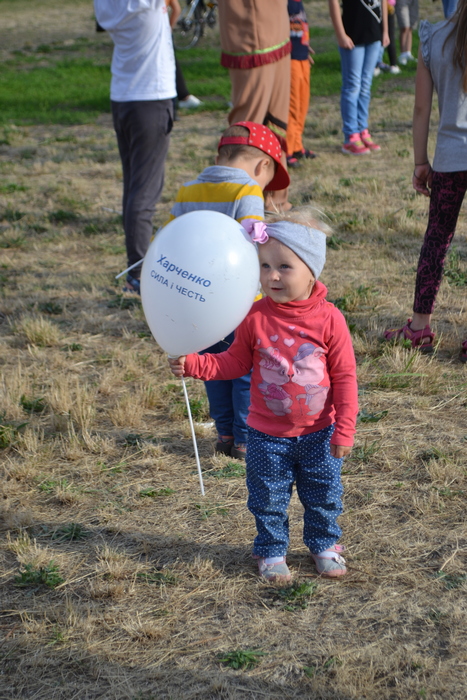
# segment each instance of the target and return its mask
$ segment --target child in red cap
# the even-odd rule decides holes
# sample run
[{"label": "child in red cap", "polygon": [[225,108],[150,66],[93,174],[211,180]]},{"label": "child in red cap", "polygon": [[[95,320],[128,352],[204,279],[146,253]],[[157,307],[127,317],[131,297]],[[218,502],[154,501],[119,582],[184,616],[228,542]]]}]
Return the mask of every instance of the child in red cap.
[{"label": "child in red cap", "polygon": [[[276,136],[268,127],[252,122],[245,121],[234,124],[225,130],[219,142],[216,165],[207,167],[195,180],[186,183],[180,188],[171,211],[171,220],[185,213],[206,209],[224,213],[240,222],[246,219],[262,220],[264,216],[264,201],[263,190],[270,191],[285,189],[290,183],[289,175],[281,162],[281,146]],[[250,374],[237,379],[205,382],[210,408],[210,414],[214,420],[218,434],[216,451],[241,459],[245,458],[247,429],[246,419],[250,402]],[[216,353],[226,351],[235,338],[233,333],[205,352]]]}]

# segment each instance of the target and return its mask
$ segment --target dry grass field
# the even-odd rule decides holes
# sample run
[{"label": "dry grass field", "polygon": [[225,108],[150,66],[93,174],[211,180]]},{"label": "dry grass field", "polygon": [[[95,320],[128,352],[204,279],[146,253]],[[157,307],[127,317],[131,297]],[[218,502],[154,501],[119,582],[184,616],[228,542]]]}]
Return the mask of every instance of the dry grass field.
[{"label": "dry grass field", "polygon": [[[281,590],[259,582],[250,555],[255,523],[247,510],[243,463],[214,455],[202,382],[187,381],[195,417],[207,496],[201,498],[181,386],[168,371],[166,359],[149,334],[139,301],[124,297],[113,277],[126,266],[120,217],[121,169],[109,113],[88,126],[0,126],[0,459],[0,700],[235,700],[239,699],[382,700],[460,700],[467,696],[467,519],[467,369],[457,360],[461,341],[467,337],[467,224],[463,209],[436,309],[437,353],[431,358],[380,342],[383,329],[406,320],[410,312],[416,263],[427,219],[427,201],[411,191],[411,120],[413,81],[402,74],[380,87],[372,105],[372,130],[384,148],[380,155],[354,160],[341,155],[338,96],[312,100],[306,130],[307,143],[320,157],[292,174],[291,200],[296,204],[310,201],[328,216],[334,229],[323,280],[348,319],[358,359],[361,410],[355,449],[344,465],[345,512],[341,519],[350,573],[343,581],[319,579],[301,542],[301,505],[293,496],[289,563],[295,576],[295,585]],[[95,41],[91,3],[76,2],[67,20],[51,0],[37,5],[32,19],[23,0],[0,1],[2,57],[29,42],[33,47],[45,39],[66,42],[87,34]],[[183,115],[175,125],[167,167],[166,187],[154,223],[164,222],[179,185],[211,163],[226,112]],[[422,1],[422,14],[441,17],[441,4]],[[327,23],[324,1],[319,0],[315,15]],[[315,3],[307,5],[312,22]]]}]

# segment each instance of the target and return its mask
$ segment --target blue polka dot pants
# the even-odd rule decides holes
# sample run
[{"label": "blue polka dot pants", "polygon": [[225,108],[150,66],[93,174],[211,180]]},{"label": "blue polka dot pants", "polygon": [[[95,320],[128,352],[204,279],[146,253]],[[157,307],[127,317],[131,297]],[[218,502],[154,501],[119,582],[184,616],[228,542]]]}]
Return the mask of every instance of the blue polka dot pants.
[{"label": "blue polka dot pants", "polygon": [[281,556],[286,554],[289,542],[289,523],[287,513],[294,482],[300,500],[304,508],[304,523],[303,538],[305,544],[315,555],[336,543],[342,534],[336,518],[342,513],[342,496],[343,490],[340,476],[342,460],[330,455],[330,439],[335,429],[333,425],[319,431],[302,436],[287,438],[271,436],[249,428],[246,459],[247,467],[248,508],[256,520],[257,535],[254,542],[254,554],[263,557]]}]

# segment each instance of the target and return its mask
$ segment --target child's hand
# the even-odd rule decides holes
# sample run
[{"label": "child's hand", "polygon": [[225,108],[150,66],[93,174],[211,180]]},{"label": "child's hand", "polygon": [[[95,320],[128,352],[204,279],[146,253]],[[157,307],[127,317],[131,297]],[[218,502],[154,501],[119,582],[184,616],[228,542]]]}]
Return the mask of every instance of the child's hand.
[{"label": "child's hand", "polygon": [[355,46],[354,42],[353,41],[350,36],[344,33],[343,35],[337,37],[337,41],[339,46],[344,49],[352,50]]},{"label": "child's hand", "polygon": [[310,65],[314,65],[314,60],[311,56],[315,55],[315,51],[313,50],[311,46],[309,46],[309,53],[308,58]]},{"label": "child's hand", "polygon": [[186,356],[181,356],[176,358],[172,357],[168,357],[168,362],[170,366],[172,373],[176,376],[181,378],[184,374],[184,369],[186,358]]},{"label": "child's hand", "polygon": [[342,446],[331,444],[330,446],[330,450],[331,456],[338,458],[342,458],[350,454],[352,448],[349,446]]},{"label": "child's hand", "polygon": [[433,172],[430,163],[426,161],[426,163],[415,166],[414,170],[412,183],[415,190],[421,194],[428,197],[430,196],[430,192],[433,176]]}]

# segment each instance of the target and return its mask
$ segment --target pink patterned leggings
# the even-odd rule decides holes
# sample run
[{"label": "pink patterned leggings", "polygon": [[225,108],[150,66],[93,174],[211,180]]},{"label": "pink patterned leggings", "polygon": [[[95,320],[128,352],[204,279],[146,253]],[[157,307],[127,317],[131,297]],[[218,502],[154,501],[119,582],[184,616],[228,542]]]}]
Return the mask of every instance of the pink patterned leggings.
[{"label": "pink patterned leggings", "polygon": [[428,225],[420,254],[417,271],[413,309],[415,313],[426,314],[432,314],[443,273],[445,258],[454,234],[460,209],[467,189],[467,170],[449,173],[434,172],[431,193]]}]

